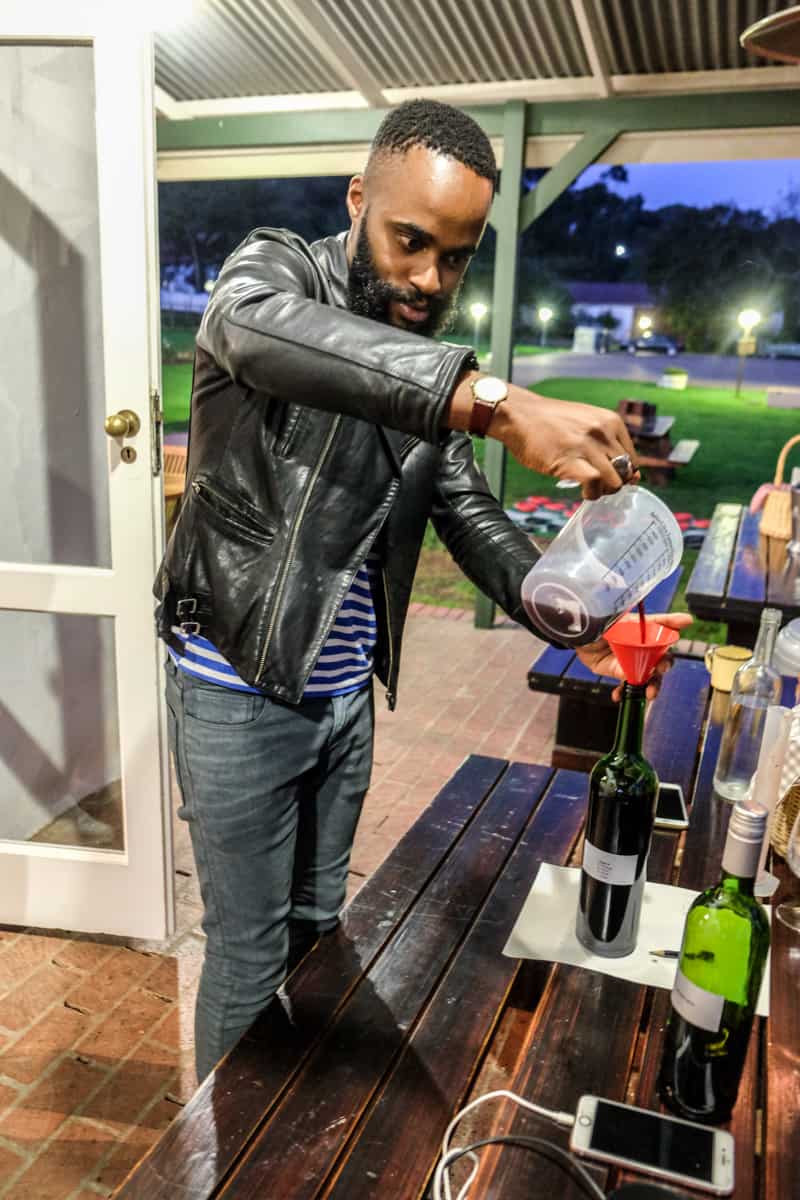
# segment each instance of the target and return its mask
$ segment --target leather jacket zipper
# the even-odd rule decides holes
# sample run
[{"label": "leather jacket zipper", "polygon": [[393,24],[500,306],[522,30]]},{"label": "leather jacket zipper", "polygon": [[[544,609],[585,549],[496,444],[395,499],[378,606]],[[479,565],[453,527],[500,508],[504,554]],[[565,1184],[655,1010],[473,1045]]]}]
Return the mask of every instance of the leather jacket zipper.
[{"label": "leather jacket zipper", "polygon": [[388,686],[385,694],[389,710],[394,711],[396,703],[396,696],[393,690],[393,672],[394,666],[393,643],[391,611],[388,586],[385,569],[381,566],[381,577],[383,586],[387,628],[389,664],[388,675]]},{"label": "leather jacket zipper", "polygon": [[276,588],[276,594],[256,677],[259,682],[263,670],[280,609],[289,569],[293,559],[300,528],[314,487],[325,461],[341,421],[341,415],[337,414],[332,424],[317,463],[304,492],[302,501],[295,519],[287,552],[282,565]]},{"label": "leather jacket zipper", "polygon": [[[223,519],[243,530],[249,536],[270,542],[274,537],[274,531],[267,528],[255,519],[247,510],[236,504],[234,500],[225,493],[211,486],[204,480],[193,480],[190,486],[195,495],[202,499]],[[216,501],[217,507],[210,503],[209,497]]]}]

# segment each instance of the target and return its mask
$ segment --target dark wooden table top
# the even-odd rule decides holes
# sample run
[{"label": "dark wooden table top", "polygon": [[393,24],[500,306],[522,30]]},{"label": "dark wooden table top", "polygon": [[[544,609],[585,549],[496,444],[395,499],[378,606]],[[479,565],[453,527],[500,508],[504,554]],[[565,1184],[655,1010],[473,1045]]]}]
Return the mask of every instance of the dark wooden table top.
[{"label": "dark wooden table top", "polygon": [[686,588],[686,605],[697,618],[729,623],[729,641],[752,645],[764,605],[780,608],[786,620],[800,616],[800,558],[786,555],[760,535],[760,513],[752,514],[742,505],[721,503],[716,506],[712,521]]},{"label": "dark wooden table top", "polygon": [[[551,1107],[572,1110],[584,1091],[657,1108],[653,1088],[669,994],[573,967],[505,958],[501,952],[541,862],[569,863],[579,842],[586,804],[587,775],[472,755],[347,907],[342,926],[306,957],[287,982],[285,1003],[275,1002],[204,1084],[116,1194],[129,1200],[269,1198],[273,1200],[420,1200],[427,1192],[444,1131],[451,1117],[470,1099],[502,1085]],[[777,922],[773,925],[772,1010],[768,1023],[759,1019],[732,1128],[737,1141],[737,1200],[787,1200],[795,1193],[791,1154],[800,1134],[798,1106],[800,1011],[800,940]],[[685,659],[668,676],[647,720],[645,750],[662,779],[680,783],[692,803],[687,835],[655,833],[649,877],[697,888],[716,876],[730,808],[712,795],[711,781],[720,735],[719,715],[709,711],[708,676],[701,664]],[[485,1152],[472,1195],[489,1200],[568,1200],[579,1194],[566,1175],[517,1149]],[[484,1106],[466,1133],[477,1138],[513,1128],[566,1143],[566,1132],[503,1104]],[[592,1168],[601,1185],[612,1186],[612,1172]]]}]

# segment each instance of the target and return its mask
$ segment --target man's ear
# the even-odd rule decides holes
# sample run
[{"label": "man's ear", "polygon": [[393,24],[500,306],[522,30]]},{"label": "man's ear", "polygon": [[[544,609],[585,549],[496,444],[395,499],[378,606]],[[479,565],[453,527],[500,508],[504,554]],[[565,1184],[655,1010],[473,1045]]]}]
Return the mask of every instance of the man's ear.
[{"label": "man's ear", "polygon": [[362,214],[364,205],[364,179],[363,175],[357,175],[351,178],[348,187],[346,200],[348,213],[350,217],[351,221],[357,221]]}]

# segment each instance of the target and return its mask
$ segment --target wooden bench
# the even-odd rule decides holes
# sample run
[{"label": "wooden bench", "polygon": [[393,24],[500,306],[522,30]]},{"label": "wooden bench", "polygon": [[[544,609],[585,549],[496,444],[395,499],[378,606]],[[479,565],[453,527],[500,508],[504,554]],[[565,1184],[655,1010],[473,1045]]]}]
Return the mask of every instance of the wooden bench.
[{"label": "wooden bench", "polygon": [[187,461],[187,449],[186,445],[165,444],[163,448],[163,478],[165,499],[173,499],[182,496],[184,490]]},{"label": "wooden bench", "polygon": [[[611,694],[620,681],[610,677],[598,676],[583,665],[572,650],[547,647],[534,662],[528,672],[528,684],[531,690],[555,694],[559,697],[555,743],[551,760],[554,766],[577,770],[589,770],[600,755],[606,752],[613,742],[618,710]],[[645,601],[645,610],[651,613],[669,611],[679,585],[682,570],[679,566],[673,574],[656,586]]]},{"label": "wooden bench", "polygon": [[617,410],[624,422],[639,455],[654,460],[663,460],[668,462],[672,449],[671,431],[676,418],[671,415],[657,415],[656,404],[649,402],[628,398],[620,401]]},{"label": "wooden bench", "polygon": [[640,400],[636,398],[629,397],[620,400],[617,406],[617,411],[630,431],[638,431],[644,429],[650,429],[657,418],[657,406],[654,402]]},{"label": "wooden bench", "polygon": [[687,465],[693,458],[700,445],[699,439],[683,439],[677,442],[666,457],[647,454],[640,454],[638,458],[639,466],[646,471],[648,481],[655,485],[662,486],[667,483],[673,478],[676,468]]},{"label": "wooden bench", "polygon": [[[530,1100],[572,1112],[584,1091],[658,1108],[654,1087],[669,993],[573,967],[507,958],[501,952],[541,863],[572,862],[581,836],[587,793],[586,775],[471,755],[352,901],[339,928],[306,956],[286,983],[285,1005],[276,1000],[204,1083],[117,1192],[117,1200],[254,1200],[263,1196],[283,1200],[421,1200],[427,1192],[445,1128],[463,1104],[498,1087],[511,1087]],[[795,934],[773,923],[771,1015],[757,1023],[732,1128],[736,1142],[736,1200],[786,1200],[795,1193],[795,1150],[800,1134],[797,1046],[800,1042],[800,956],[793,952]],[[645,752],[662,778],[679,783],[690,802],[690,825],[685,837],[662,831],[654,835],[647,877],[699,888],[718,868],[730,808],[710,791],[721,729],[709,713],[708,675],[700,664],[685,660],[668,675],[646,725]],[[507,1148],[484,1153],[472,1192],[487,1200],[579,1200],[575,1183],[540,1159]],[[491,1102],[470,1117],[468,1138],[522,1130],[567,1144],[567,1131]],[[604,1191],[616,1185],[620,1173],[596,1165],[590,1169]],[[790,892],[788,872],[778,864],[783,893]]]}]

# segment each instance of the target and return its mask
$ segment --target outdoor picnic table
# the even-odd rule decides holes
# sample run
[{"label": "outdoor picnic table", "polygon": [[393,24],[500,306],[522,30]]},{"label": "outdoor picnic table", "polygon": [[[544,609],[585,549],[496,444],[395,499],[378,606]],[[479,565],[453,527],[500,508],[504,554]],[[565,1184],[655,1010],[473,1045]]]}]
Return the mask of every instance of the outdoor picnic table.
[{"label": "outdoor picnic table", "polygon": [[800,558],[775,553],[760,534],[760,513],[751,514],[743,505],[722,503],[716,506],[710,526],[686,589],[686,604],[696,618],[728,623],[728,642],[753,647],[762,610],[767,605],[781,609],[785,621],[800,616]]},{"label": "outdoor picnic table", "polygon": [[[471,755],[345,910],[342,926],[308,954],[287,982],[283,1004],[277,1000],[209,1077],[117,1193],[124,1200],[280,1198],[286,1200],[418,1200],[427,1195],[445,1127],[467,1100],[505,1086],[548,1107],[571,1110],[586,1091],[656,1109],[654,1087],[670,993],[573,967],[503,957],[502,950],[541,863],[572,863],[586,812],[587,776],[534,764]],[[795,1193],[794,1153],[800,1134],[797,1049],[800,1027],[798,938],[776,921],[773,926],[772,1009],[768,1022],[758,1019],[732,1127],[736,1142],[736,1200],[786,1200]],[[655,833],[648,871],[650,878],[698,888],[716,877],[730,808],[711,793],[721,726],[709,708],[708,676],[700,663],[684,659],[668,676],[647,723],[645,750],[663,779],[680,783],[691,804],[687,835]],[[577,1200],[577,1188],[548,1162],[505,1147],[485,1153],[472,1195],[489,1200]],[[566,1143],[566,1131],[494,1100],[469,1120],[469,1139],[514,1130]],[[593,1166],[599,1184],[611,1188],[615,1173]]]},{"label": "outdoor picnic table", "polygon": [[658,415],[653,418],[652,423],[640,425],[625,423],[637,449],[640,453],[667,458],[672,448],[671,431],[675,421],[675,417],[671,415]]}]

